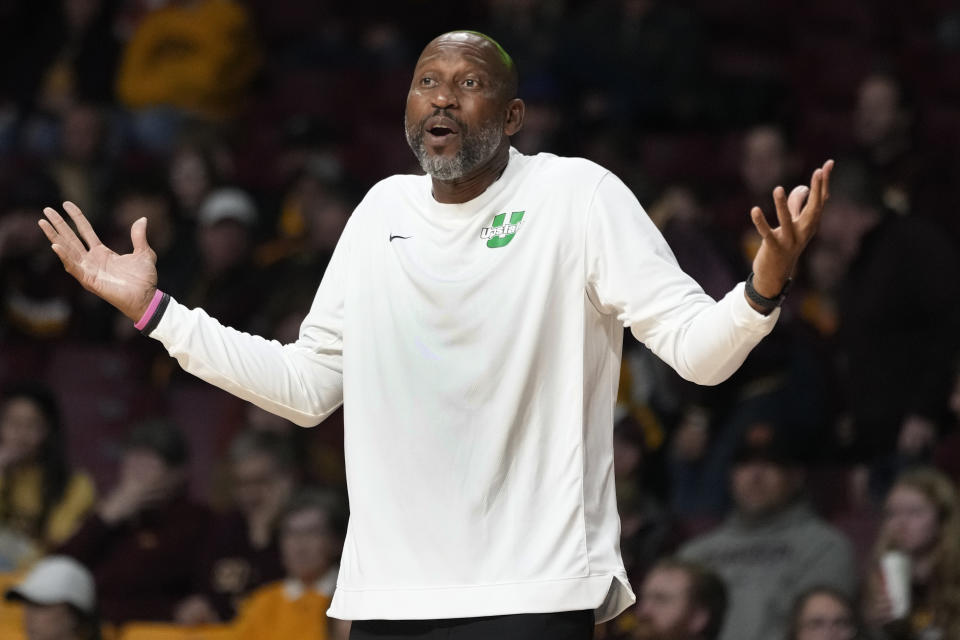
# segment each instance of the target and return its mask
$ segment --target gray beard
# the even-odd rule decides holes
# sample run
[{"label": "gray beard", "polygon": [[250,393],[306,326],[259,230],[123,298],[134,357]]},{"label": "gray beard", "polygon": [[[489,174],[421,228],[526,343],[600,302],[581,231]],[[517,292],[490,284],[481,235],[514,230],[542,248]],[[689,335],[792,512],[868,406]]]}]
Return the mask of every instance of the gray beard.
[{"label": "gray beard", "polygon": [[449,181],[461,178],[491,158],[499,146],[504,131],[494,123],[480,128],[475,135],[464,125],[458,121],[462,143],[460,148],[453,157],[430,156],[425,148],[422,122],[413,130],[405,118],[405,130],[407,142],[425,173],[438,180]]}]

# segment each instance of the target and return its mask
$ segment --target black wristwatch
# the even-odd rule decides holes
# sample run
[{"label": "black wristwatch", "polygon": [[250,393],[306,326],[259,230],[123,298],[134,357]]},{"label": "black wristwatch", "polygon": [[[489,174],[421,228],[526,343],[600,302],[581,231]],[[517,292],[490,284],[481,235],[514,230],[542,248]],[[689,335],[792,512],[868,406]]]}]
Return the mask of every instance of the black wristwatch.
[{"label": "black wristwatch", "polygon": [[768,298],[758,293],[753,285],[754,272],[750,272],[745,282],[745,292],[748,298],[755,304],[763,309],[764,313],[768,314],[780,306],[781,306],[792,284],[792,278],[788,278],[779,294],[773,298]]}]

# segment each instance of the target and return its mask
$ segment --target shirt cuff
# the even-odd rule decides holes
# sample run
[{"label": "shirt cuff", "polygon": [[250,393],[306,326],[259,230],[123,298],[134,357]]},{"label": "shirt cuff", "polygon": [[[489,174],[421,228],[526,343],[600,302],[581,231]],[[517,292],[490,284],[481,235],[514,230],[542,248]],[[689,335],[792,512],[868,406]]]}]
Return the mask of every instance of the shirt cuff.
[{"label": "shirt cuff", "polygon": [[734,296],[734,303],[732,307],[734,317],[737,325],[753,329],[765,334],[770,332],[780,316],[781,307],[777,307],[770,313],[765,315],[759,312],[750,305],[746,298],[745,291],[745,282],[739,282],[730,293]]},{"label": "shirt cuff", "polygon": [[133,326],[145,336],[148,336],[156,327],[163,315],[170,301],[170,296],[158,289],[155,293],[147,309],[138,322]]}]

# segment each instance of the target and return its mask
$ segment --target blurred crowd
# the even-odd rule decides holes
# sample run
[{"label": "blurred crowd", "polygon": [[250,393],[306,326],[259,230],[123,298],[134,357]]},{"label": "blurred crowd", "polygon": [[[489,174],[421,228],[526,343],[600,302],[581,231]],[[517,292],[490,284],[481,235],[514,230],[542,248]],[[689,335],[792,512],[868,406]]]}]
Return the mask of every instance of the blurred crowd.
[{"label": "blurred crowd", "polygon": [[145,215],[164,291],[236,328],[292,342],[345,222],[367,188],[388,174],[419,171],[402,135],[401,118],[412,65],[424,44],[443,31],[466,27],[492,34],[517,61],[527,112],[517,149],[586,157],[611,169],[634,190],[689,272],[716,298],[746,277],[758,242],[748,211],[758,204],[774,224],[771,189],[803,183],[828,156],[838,161],[819,234],[803,258],[777,327],[727,383],[708,389],[687,384],[632,339],[626,340],[614,435],[623,555],[639,605],[597,631],[606,640],[667,638],[738,639],[960,638],[960,279],[960,72],[960,6],[949,0],[690,0],[470,0],[458,3],[400,2],[371,6],[285,0],[0,0],[0,541],[0,570],[10,604],[0,608],[0,636],[43,640],[100,638],[101,630],[126,640],[176,638],[184,628],[211,638],[344,638],[347,629],[325,618],[347,519],[340,415],[304,431],[184,375],[156,344],[66,276],[36,225],[42,207],[70,200],[81,206],[108,247],[128,252],[130,223]]}]

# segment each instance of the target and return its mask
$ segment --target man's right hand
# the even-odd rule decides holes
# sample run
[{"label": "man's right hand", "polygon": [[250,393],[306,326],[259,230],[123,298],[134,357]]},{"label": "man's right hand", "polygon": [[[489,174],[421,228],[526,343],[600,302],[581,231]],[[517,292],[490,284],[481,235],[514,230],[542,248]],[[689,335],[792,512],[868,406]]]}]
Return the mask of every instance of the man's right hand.
[{"label": "man's right hand", "polygon": [[61,260],[67,272],[77,279],[83,287],[114,306],[134,322],[139,321],[148,307],[156,289],[157,282],[156,255],[147,242],[146,237],[147,219],[140,218],[131,225],[131,238],[134,249],[132,253],[119,255],[101,243],[89,222],[78,207],[70,202],[65,202],[63,208],[72,220],[77,229],[76,233],[57,211],[49,207],[44,209],[45,219],[39,220],[39,225],[50,242],[52,249]]}]

